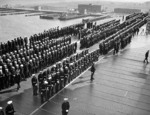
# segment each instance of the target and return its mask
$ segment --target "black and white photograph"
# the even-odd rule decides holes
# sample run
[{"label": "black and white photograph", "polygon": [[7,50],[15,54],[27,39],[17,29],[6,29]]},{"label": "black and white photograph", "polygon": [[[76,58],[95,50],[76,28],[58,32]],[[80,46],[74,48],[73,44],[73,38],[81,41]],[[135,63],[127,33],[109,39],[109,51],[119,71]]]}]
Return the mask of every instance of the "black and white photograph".
[{"label": "black and white photograph", "polygon": [[150,0],[0,0],[0,115],[150,115],[150,41]]}]

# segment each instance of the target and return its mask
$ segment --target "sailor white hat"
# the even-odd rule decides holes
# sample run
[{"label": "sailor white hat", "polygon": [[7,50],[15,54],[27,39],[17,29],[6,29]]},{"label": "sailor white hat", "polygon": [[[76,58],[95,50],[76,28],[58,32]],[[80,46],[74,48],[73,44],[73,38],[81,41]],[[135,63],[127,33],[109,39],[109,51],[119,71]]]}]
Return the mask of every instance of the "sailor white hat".
[{"label": "sailor white hat", "polygon": [[32,74],[32,76],[35,76],[35,74]]},{"label": "sailor white hat", "polygon": [[64,101],[68,101],[68,98],[64,98]]},{"label": "sailor white hat", "polygon": [[12,104],[12,100],[11,100],[6,103],[8,104]]},{"label": "sailor white hat", "polygon": [[48,82],[46,81],[44,81],[44,84],[48,84]]}]

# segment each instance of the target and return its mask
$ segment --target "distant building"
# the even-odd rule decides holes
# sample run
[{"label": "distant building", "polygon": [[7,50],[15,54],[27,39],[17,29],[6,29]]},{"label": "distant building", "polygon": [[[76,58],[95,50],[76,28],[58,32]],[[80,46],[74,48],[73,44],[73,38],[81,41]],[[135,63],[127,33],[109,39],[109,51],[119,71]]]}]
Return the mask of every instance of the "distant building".
[{"label": "distant building", "polygon": [[41,11],[41,6],[37,6],[33,8],[35,9],[33,10]]},{"label": "distant building", "polygon": [[114,11],[116,13],[123,13],[127,14],[138,13],[142,11],[139,9],[134,9],[122,8],[115,8]]},{"label": "distant building", "polygon": [[6,5],[2,5],[2,8],[11,8],[11,6],[7,4]]},{"label": "distant building", "polygon": [[97,5],[87,4],[89,5],[83,4],[79,4],[78,6],[78,10],[80,14],[91,13],[97,13],[101,12],[101,5]]},{"label": "distant building", "polygon": [[67,7],[58,7],[46,5],[42,5],[41,8],[41,10],[54,11],[58,11],[67,12],[68,11]]}]

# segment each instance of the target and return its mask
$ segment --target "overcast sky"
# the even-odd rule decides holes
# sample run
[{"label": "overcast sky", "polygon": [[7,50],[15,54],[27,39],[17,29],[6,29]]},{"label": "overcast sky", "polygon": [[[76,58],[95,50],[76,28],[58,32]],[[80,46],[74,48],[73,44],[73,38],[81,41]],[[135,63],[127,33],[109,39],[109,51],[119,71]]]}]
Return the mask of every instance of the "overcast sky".
[{"label": "overcast sky", "polygon": [[150,2],[150,0],[0,0],[0,5],[7,4],[25,4],[23,5],[27,4],[40,3],[55,3],[64,2],[68,2],[75,1],[80,3],[80,1],[87,1],[87,3],[90,2],[91,2],[91,3],[95,1],[100,1],[98,2],[102,1],[106,1],[119,2],[131,2],[140,3],[148,1]]}]

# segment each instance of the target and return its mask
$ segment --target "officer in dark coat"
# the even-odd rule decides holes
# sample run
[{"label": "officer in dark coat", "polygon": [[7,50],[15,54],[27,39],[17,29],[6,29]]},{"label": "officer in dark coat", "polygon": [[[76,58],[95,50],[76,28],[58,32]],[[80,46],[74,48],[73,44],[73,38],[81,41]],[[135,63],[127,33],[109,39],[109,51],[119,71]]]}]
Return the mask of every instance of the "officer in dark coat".
[{"label": "officer in dark coat", "polygon": [[144,64],[146,60],[146,63],[150,63],[148,61],[149,51],[150,50],[148,50],[145,55]]},{"label": "officer in dark coat", "polygon": [[64,103],[63,101],[61,108],[62,106],[62,115],[67,115],[69,111],[70,105],[68,101],[68,98],[64,98]]},{"label": "officer in dark coat", "polygon": [[14,115],[15,112],[14,107],[12,103],[12,101],[8,101],[7,104],[6,109],[5,107],[5,111],[6,115]]},{"label": "officer in dark coat", "polygon": [[52,91],[53,87],[51,74],[49,74],[48,77],[47,81],[48,83],[47,88],[48,86],[47,97],[49,99],[51,97],[53,92]]},{"label": "officer in dark coat", "polygon": [[41,87],[43,83],[44,79],[42,71],[41,70],[38,76],[39,86],[39,94],[41,91]]},{"label": "officer in dark coat", "polygon": [[93,75],[94,77],[95,69],[95,64],[93,62],[91,69],[91,81],[94,80]]},{"label": "officer in dark coat", "polygon": [[5,81],[7,89],[10,85],[11,81],[11,79],[10,81],[11,77],[11,74],[8,69],[5,69],[5,73],[6,81]]},{"label": "officer in dark coat", "polygon": [[66,85],[69,77],[69,73],[68,75],[69,71],[69,70],[67,66],[64,66],[63,70],[64,68],[64,87]]},{"label": "officer in dark coat", "polygon": [[20,72],[19,65],[17,65],[16,73],[15,78],[15,82],[17,85],[17,89],[18,91],[20,87],[21,75],[20,77]]},{"label": "officer in dark coat", "polygon": [[47,99],[47,93],[48,89],[47,91],[48,86],[47,88],[48,82],[49,81],[45,80],[42,85],[41,88],[41,102],[45,102]]},{"label": "officer in dark coat", "polygon": [[0,107],[0,115],[5,115],[2,107]]},{"label": "officer in dark coat", "polygon": [[33,76],[31,80],[33,89],[33,95],[37,95],[38,94],[37,91],[38,90],[37,81],[38,81],[36,77],[35,78],[35,74],[31,75]]}]

